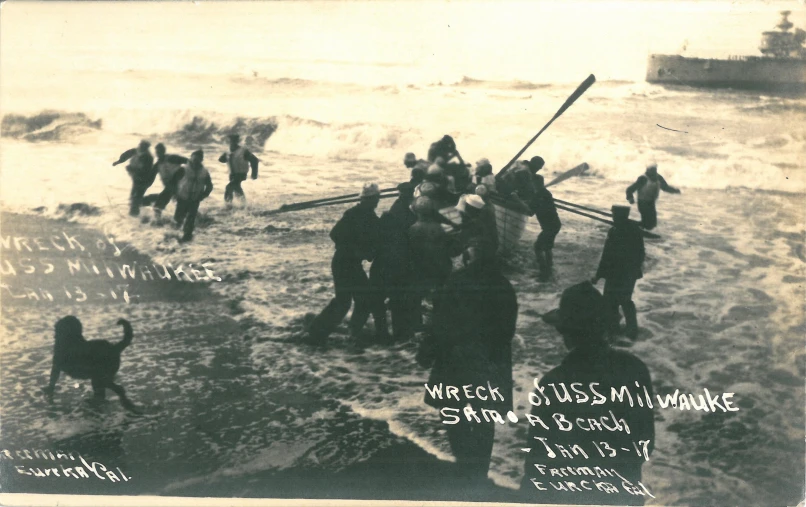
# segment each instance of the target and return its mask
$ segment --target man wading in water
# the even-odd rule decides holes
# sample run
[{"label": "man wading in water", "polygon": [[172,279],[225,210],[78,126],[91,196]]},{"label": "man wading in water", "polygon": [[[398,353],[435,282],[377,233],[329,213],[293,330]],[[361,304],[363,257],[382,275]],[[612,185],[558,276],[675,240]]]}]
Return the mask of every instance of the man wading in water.
[{"label": "man wading in water", "polygon": [[137,147],[126,151],[111,165],[116,166],[128,160],[129,163],[126,169],[132,180],[132,186],[130,194],[130,206],[129,215],[138,217],[143,197],[146,191],[154,181],[156,177],[156,173],[153,168],[153,158],[149,151],[150,145],[148,141],[142,140]]},{"label": "man wading in water", "polygon": [[634,202],[633,193],[637,191],[638,195],[638,208],[641,215],[641,225],[644,230],[652,230],[657,224],[657,214],[655,204],[659,196],[660,190],[670,193],[677,194],[681,193],[679,189],[669,186],[664,179],[657,171],[657,164],[653,162],[648,165],[645,174],[640,176],[634,184],[627,188],[626,195],[628,200],[632,205]]},{"label": "man wading in water", "polygon": [[337,247],[331,265],[335,290],[335,296],[328,305],[312,322],[305,341],[314,344],[321,344],[342,321],[355,301],[349,327],[353,337],[358,338],[372,308],[372,294],[367,275],[362,264],[364,260],[373,261],[377,251],[379,235],[379,219],[375,212],[380,198],[380,193],[377,183],[365,184],[360,194],[360,202],[355,206],[347,210],[330,232],[330,236]]},{"label": "man wading in water", "polygon": [[227,163],[229,168],[229,183],[226,187],[224,196],[227,207],[231,207],[234,194],[238,196],[245,201],[245,195],[240,183],[246,180],[251,165],[251,177],[253,180],[257,179],[259,161],[249,150],[244,147],[239,145],[240,139],[239,134],[232,134],[229,136],[230,142],[230,151],[224,154],[219,158],[219,162]]},{"label": "man wading in water", "polygon": [[189,163],[178,170],[174,177],[175,181],[177,204],[174,218],[178,226],[183,226],[183,236],[180,241],[185,242],[192,240],[193,233],[200,202],[211,194],[213,186],[209,172],[202,166],[203,156],[203,150],[197,150],[191,154]]}]

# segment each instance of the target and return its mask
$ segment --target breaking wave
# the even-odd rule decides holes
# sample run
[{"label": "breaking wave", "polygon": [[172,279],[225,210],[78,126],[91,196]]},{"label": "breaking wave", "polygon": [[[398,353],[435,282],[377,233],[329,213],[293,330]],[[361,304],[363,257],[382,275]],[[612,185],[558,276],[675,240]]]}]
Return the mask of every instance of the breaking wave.
[{"label": "breaking wave", "polygon": [[12,114],[5,115],[0,126],[0,131],[3,137],[9,137],[33,142],[40,141],[68,141],[83,134],[100,130],[102,126],[102,120],[93,120],[84,113],[67,113],[55,111],[43,111],[37,114],[29,116]]}]

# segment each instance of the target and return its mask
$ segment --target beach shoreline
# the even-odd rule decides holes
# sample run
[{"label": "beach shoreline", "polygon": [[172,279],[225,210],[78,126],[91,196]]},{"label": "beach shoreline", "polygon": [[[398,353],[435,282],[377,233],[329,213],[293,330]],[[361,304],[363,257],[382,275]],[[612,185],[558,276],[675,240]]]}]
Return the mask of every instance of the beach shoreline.
[{"label": "beach shoreline", "polygon": [[[515,493],[492,485],[468,484],[455,474],[451,484],[452,463],[440,460],[404,438],[392,435],[386,423],[362,418],[343,406],[302,396],[263,391],[272,384],[260,382],[261,373],[249,358],[248,330],[230,317],[228,302],[208,289],[214,281],[191,283],[182,276],[168,280],[127,279],[130,300],[106,298],[78,302],[74,288],[80,284],[83,295],[100,294],[121,282],[96,273],[67,270],[59,261],[96,261],[96,265],[149,264],[149,258],[100,231],[67,221],[3,212],[0,216],[0,235],[11,240],[4,244],[3,262],[18,266],[16,277],[7,273],[4,282],[24,276],[25,287],[37,287],[35,297],[15,298],[10,290],[3,290],[3,383],[3,449],[10,452],[0,460],[0,475],[5,493],[90,494],[297,498],[435,500],[468,500],[474,498],[508,502]],[[88,381],[74,381],[63,375],[52,406],[35,391],[44,386],[52,348],[52,326],[62,314],[74,314],[83,320],[87,338],[119,339],[111,324],[120,314],[131,320],[136,332],[133,344],[125,353],[118,380],[146,414],[138,417],[124,412],[111,392],[100,407],[90,404]],[[289,409],[308,413],[328,412],[327,418],[308,421],[329,428],[316,442],[289,442],[279,446],[269,439],[245,453],[238,442],[236,421],[248,418],[253,426],[269,425]],[[357,435],[370,444],[324,466],[294,466],[287,453],[311,453],[317,446],[335,451],[353,446]],[[87,469],[89,478],[65,476],[64,467],[75,467],[99,462],[119,480],[100,479]],[[44,290],[57,295],[57,287],[66,287],[74,293],[68,303],[63,294],[51,301],[42,295]],[[27,275],[20,265],[56,265]],[[175,370],[145,353],[170,358]],[[49,468],[62,470],[61,475],[37,476]],[[90,324],[97,321],[105,323],[101,336]],[[165,425],[193,430],[176,433]],[[256,400],[264,397],[275,399],[268,405]],[[96,251],[90,251],[92,239],[98,238]],[[194,431],[206,435],[208,439],[191,436]],[[22,238],[46,238],[26,243]],[[184,309],[192,318],[178,316]],[[202,452],[204,463],[194,462]],[[79,421],[77,432],[69,426]]]}]

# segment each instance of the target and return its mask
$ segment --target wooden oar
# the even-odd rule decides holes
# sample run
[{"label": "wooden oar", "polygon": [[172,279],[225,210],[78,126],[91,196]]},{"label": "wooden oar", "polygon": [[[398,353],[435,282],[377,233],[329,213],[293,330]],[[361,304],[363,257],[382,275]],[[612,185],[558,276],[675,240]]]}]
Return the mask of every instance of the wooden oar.
[{"label": "wooden oar", "polygon": [[511,166],[556,119],[560,116],[596,81],[595,77],[592,73],[572,94],[559,109],[547,124],[520,150],[498,173],[496,177],[501,177]]},{"label": "wooden oar", "polygon": [[[556,204],[556,208],[572,213],[592,219],[612,226],[614,224],[612,221],[603,219],[596,216],[585,213],[575,209]],[[655,234],[642,229],[640,229],[643,236],[653,239],[661,239],[661,236]]]},{"label": "wooden oar", "polygon": [[[287,210],[296,209],[300,207],[304,207],[309,205],[351,198],[355,198],[361,195],[357,193],[355,194],[351,194],[340,196],[324,198],[296,203],[283,204],[277,211],[282,210]],[[381,194],[392,191],[397,191],[397,187],[393,187],[381,190]]]},{"label": "wooden oar", "polygon": [[[612,214],[604,211],[598,210],[558,199],[554,199],[554,202],[562,204],[584,210],[601,215],[612,218]],[[629,219],[630,222],[637,226],[640,226],[640,222],[635,220]]]},{"label": "wooden oar", "polygon": [[558,184],[572,177],[578,176],[584,173],[589,169],[589,165],[587,163],[583,163],[563,173],[544,186],[549,187]]},{"label": "wooden oar", "polygon": [[576,204],[554,198],[554,202],[560,204],[577,208],[594,213],[608,217],[612,219],[612,214],[610,213]]},{"label": "wooden oar", "polygon": [[[361,200],[360,196],[350,197],[345,196],[338,200],[332,200],[325,202],[318,202],[313,204],[309,204],[305,206],[280,208],[260,213],[260,216],[270,216],[288,212],[301,211],[321,207],[343,204],[357,203]],[[381,194],[378,198],[383,199],[396,197],[400,194],[396,191],[392,193]]]}]

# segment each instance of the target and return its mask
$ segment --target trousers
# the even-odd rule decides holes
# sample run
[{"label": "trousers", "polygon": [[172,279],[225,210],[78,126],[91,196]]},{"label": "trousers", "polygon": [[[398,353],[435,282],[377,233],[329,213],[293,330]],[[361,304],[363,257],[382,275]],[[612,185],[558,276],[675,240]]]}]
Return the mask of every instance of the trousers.
[{"label": "trousers", "polygon": [[623,310],[626,326],[626,333],[628,337],[634,338],[637,334],[638,329],[637,322],[637,313],[635,305],[632,300],[632,296],[636,282],[636,278],[621,277],[617,278],[609,278],[605,280],[604,296],[607,307],[608,315],[608,324],[611,330],[618,330],[620,318],[619,311],[619,307]]},{"label": "trousers", "polygon": [[188,200],[178,199],[174,217],[174,220],[179,224],[183,226],[184,239],[188,239],[192,238],[193,233],[195,226],[195,222],[200,203],[200,200]]},{"label": "trousers", "polygon": [[226,203],[232,202],[234,194],[245,200],[245,194],[240,184],[248,178],[245,174],[239,174],[231,173],[229,176],[229,183],[226,185],[224,198]]},{"label": "trousers", "polygon": [[638,208],[641,215],[641,227],[646,230],[650,230],[656,227],[657,223],[657,215],[655,201],[646,201],[638,200]]},{"label": "trousers", "polygon": [[337,250],[332,260],[331,267],[335,289],[335,296],[320,314],[313,321],[310,328],[310,337],[315,340],[323,340],[328,337],[343,320],[353,303],[355,303],[349,326],[352,333],[358,333],[363,327],[367,320],[372,308],[372,290],[367,276],[363,268],[361,259],[348,256]]}]

